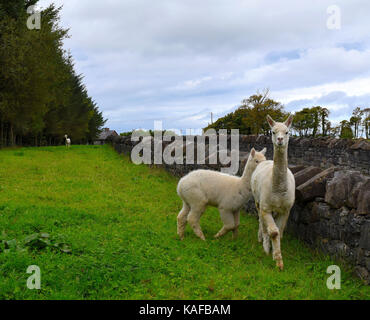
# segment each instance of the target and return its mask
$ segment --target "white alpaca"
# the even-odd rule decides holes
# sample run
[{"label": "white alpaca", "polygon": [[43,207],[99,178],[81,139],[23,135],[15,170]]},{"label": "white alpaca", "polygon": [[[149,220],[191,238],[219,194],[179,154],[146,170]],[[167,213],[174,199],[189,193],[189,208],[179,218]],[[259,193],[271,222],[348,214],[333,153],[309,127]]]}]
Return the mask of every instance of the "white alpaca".
[{"label": "white alpaca", "polygon": [[71,139],[67,137],[69,136],[65,135],[65,139],[66,139],[65,143],[67,148],[69,148],[71,144]]},{"label": "white alpaca", "polygon": [[280,246],[280,241],[289,216],[290,211],[295,199],[295,180],[293,175],[289,168],[287,159],[288,154],[289,131],[293,118],[291,114],[284,123],[275,122],[270,116],[266,117],[272,131],[272,139],[274,150],[273,161],[266,161],[260,164],[253,173],[251,179],[251,186],[256,205],[259,215],[260,226],[258,236],[260,243],[263,239],[263,248],[268,255],[270,251],[270,239],[272,243],[273,253],[273,258],[276,262],[276,264],[282,271],[283,267],[283,261]]},{"label": "white alpaca", "polygon": [[224,225],[221,229],[215,236],[217,238],[224,235],[229,231],[233,230],[233,239],[237,236],[240,217],[240,210],[243,204],[251,197],[250,180],[252,173],[259,163],[267,159],[265,157],[266,148],[260,152],[256,152],[254,148],[250,152],[242,177],[234,176],[210,170],[196,170],[191,172],[185,176],[179,181],[177,189],[178,194],[183,201],[183,206],[177,218],[177,232],[180,238],[183,239],[186,225],[188,221],[195,233],[199,237],[203,240],[206,240],[199,224],[200,218],[208,205],[214,206],[218,207]]}]

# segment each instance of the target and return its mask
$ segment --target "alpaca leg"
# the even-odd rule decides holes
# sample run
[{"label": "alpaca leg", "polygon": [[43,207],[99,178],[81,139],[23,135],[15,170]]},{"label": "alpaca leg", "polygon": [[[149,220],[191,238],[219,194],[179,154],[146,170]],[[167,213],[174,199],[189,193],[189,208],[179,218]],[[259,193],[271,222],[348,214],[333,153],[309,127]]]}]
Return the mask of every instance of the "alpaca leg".
[{"label": "alpaca leg", "polygon": [[267,229],[261,217],[260,221],[261,235],[262,239],[263,247],[264,250],[267,255],[270,254],[271,247],[271,243],[270,238],[268,234]]},{"label": "alpaca leg", "polygon": [[199,221],[201,216],[205,209],[205,206],[192,206],[188,215],[187,220],[196,235],[203,240],[205,240],[205,237],[200,226]]},{"label": "alpaca leg", "polygon": [[236,239],[238,235],[238,230],[240,223],[240,211],[238,211],[234,213],[234,222],[233,237],[231,238]]},{"label": "alpaca leg", "polygon": [[276,224],[279,229],[280,233],[280,237],[282,240],[283,236],[283,233],[285,229],[289,216],[289,211],[286,213],[280,214],[276,219]]},{"label": "alpaca leg", "polygon": [[281,271],[283,268],[283,262],[280,247],[280,233],[278,228],[276,225],[271,213],[261,212],[262,213],[262,217],[267,229],[267,232],[271,240],[272,244],[273,254],[273,258],[276,262],[276,264],[279,268]]},{"label": "alpaca leg", "polygon": [[261,217],[259,213],[258,218],[259,222],[258,237],[258,241],[261,242],[263,241],[264,230],[263,229],[263,222]]},{"label": "alpaca leg", "polygon": [[258,241],[263,243],[263,247],[266,254],[269,254],[270,252],[271,247],[270,244],[270,240],[269,236],[267,232],[267,229],[262,217],[262,214],[256,202],[256,207],[258,207],[259,228],[258,233]]},{"label": "alpaca leg", "polygon": [[256,201],[255,203],[256,209],[257,209],[259,222],[258,237],[258,242],[262,242],[263,240],[263,233],[262,220],[260,214],[259,205]]},{"label": "alpaca leg", "polygon": [[260,219],[259,218],[259,222],[258,237],[258,242],[262,242],[263,240],[263,234],[262,227],[263,229],[262,224],[262,223]]},{"label": "alpaca leg", "polygon": [[278,228],[276,225],[271,213],[268,213],[261,210],[261,216],[264,224],[265,224],[267,231],[268,235],[272,238],[276,236],[279,232]]},{"label": "alpaca leg", "polygon": [[177,232],[181,240],[183,240],[184,236],[184,234],[187,222],[187,218],[190,211],[190,207],[183,201],[183,206],[180,212],[177,217]]},{"label": "alpaca leg", "polygon": [[220,213],[222,221],[224,224],[220,231],[213,237],[218,238],[224,235],[228,232],[235,229],[235,224],[234,215],[232,211],[222,210],[220,208]]},{"label": "alpaca leg", "polygon": [[280,234],[277,235],[270,240],[272,240],[273,256],[273,260],[277,261],[276,262],[276,266],[281,270],[283,270],[283,261],[281,253],[280,242]]}]

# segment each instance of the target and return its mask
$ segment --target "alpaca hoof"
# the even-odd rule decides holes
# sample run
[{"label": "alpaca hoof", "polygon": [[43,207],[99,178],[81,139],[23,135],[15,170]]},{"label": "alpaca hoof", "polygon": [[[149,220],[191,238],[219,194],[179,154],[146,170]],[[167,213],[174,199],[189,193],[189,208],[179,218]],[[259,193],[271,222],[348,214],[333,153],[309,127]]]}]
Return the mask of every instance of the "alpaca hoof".
[{"label": "alpaca hoof", "polygon": [[279,269],[281,272],[284,268],[283,261],[282,260],[278,260],[276,263],[276,265]]}]

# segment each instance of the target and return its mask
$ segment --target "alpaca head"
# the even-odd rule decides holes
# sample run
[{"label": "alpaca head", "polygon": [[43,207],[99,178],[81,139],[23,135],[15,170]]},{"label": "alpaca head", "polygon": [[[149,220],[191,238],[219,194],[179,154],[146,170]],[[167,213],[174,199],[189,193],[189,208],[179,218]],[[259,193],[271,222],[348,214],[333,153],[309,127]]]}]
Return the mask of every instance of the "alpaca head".
[{"label": "alpaca head", "polygon": [[275,122],[268,114],[267,116],[267,120],[270,126],[272,133],[272,140],[274,147],[281,148],[283,148],[287,146],[289,141],[289,130],[291,126],[293,118],[292,114],[284,121],[286,122]]},{"label": "alpaca head", "polygon": [[68,137],[66,133],[65,137],[67,140]]},{"label": "alpaca head", "polygon": [[265,148],[259,152],[252,148],[248,158],[247,166],[253,170],[256,168],[259,163],[266,160],[265,156],[266,150],[266,148]]}]

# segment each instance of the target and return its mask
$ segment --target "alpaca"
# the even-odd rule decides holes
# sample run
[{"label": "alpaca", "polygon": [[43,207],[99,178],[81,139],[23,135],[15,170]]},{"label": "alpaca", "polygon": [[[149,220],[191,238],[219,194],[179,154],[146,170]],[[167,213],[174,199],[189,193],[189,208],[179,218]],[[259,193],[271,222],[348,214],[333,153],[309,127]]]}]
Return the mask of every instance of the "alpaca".
[{"label": "alpaca", "polygon": [[67,137],[69,136],[65,135],[66,142],[65,143],[67,148],[69,148],[71,144],[71,139]]},{"label": "alpaca", "polygon": [[295,199],[295,180],[293,175],[288,166],[288,153],[289,131],[293,118],[291,114],[284,123],[276,122],[269,116],[266,117],[272,131],[272,139],[274,151],[273,161],[269,160],[258,165],[251,178],[251,187],[259,217],[260,224],[258,236],[260,243],[263,239],[263,247],[266,253],[270,254],[270,239],[272,243],[273,258],[276,262],[277,267],[281,270],[283,269],[283,261],[280,246],[280,240],[283,236],[284,229],[288,219],[290,211]]},{"label": "alpaca", "polygon": [[188,221],[195,233],[199,237],[203,240],[206,240],[199,224],[200,218],[208,205],[214,206],[218,207],[224,225],[221,229],[214,237],[218,238],[233,230],[233,239],[237,237],[240,217],[240,210],[243,204],[251,197],[250,180],[252,173],[259,163],[266,160],[265,156],[266,148],[259,152],[252,148],[242,176],[240,177],[235,176],[210,170],[197,170],[193,171],[181,178],[178,184],[177,191],[183,202],[183,206],[177,218],[177,232],[180,238],[183,239],[186,225]]}]

